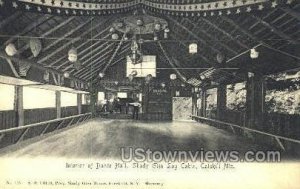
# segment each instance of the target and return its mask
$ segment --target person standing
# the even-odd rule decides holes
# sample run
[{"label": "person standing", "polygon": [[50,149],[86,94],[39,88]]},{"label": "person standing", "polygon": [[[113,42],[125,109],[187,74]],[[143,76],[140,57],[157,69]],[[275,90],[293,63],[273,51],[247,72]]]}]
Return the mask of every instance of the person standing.
[{"label": "person standing", "polygon": [[141,105],[137,100],[136,102],[130,103],[129,104],[133,106],[133,114],[132,119],[134,119],[138,120],[138,116],[139,110],[141,106]]}]

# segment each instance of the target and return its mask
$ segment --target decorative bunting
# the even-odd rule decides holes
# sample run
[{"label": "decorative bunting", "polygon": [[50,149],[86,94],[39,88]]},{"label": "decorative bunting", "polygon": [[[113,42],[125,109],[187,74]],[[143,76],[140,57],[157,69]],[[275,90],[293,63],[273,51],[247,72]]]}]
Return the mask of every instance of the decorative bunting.
[{"label": "decorative bunting", "polygon": [[37,0],[0,0],[0,8],[9,8],[50,14],[67,15],[101,15],[116,14],[128,12],[131,12],[136,9],[141,7],[155,13],[174,15],[184,17],[205,16],[220,16],[224,14],[238,14],[244,12],[250,12],[254,10],[262,10],[276,7],[282,4],[291,4],[296,0],[277,1],[279,0],[215,0],[205,3],[197,1],[169,1],[166,5],[163,1],[153,0],[113,0],[99,1],[99,3],[92,3],[80,1]]}]

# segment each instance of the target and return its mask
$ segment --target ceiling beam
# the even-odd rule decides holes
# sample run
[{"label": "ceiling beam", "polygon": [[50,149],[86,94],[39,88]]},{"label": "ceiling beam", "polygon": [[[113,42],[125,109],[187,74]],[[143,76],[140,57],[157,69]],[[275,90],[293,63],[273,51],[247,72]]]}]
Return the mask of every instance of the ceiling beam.
[{"label": "ceiling beam", "polygon": [[[262,19],[264,20],[265,19],[275,12],[275,11],[279,10],[276,8],[272,10],[265,15],[264,16]],[[248,29],[251,30],[252,29],[260,23],[261,22],[257,21],[255,23],[251,25]]]},{"label": "ceiling beam", "polygon": [[[62,22],[56,26],[52,28],[49,30],[48,30],[39,37],[42,38],[43,38],[49,35],[62,27],[66,25],[70,22],[74,20],[75,18],[76,17],[71,17],[67,19]],[[21,53],[25,51],[25,50],[29,48],[29,44],[27,44],[23,46],[19,51]]]},{"label": "ceiling beam", "polygon": [[[10,59],[12,61],[20,63],[25,63],[23,64],[29,65],[43,71],[47,71],[63,76],[63,73],[55,69],[51,68],[44,67],[44,65],[42,65],[32,60],[28,60],[13,56],[14,57],[9,56],[4,52],[0,52],[0,57],[1,57],[5,59]],[[73,80],[81,82],[86,83],[86,82],[78,78],[72,76],[68,77]]]},{"label": "ceiling beam", "polygon": [[104,74],[105,72],[110,65],[114,59],[119,50],[123,43],[126,35],[126,33],[124,33],[121,40],[120,41],[113,54],[106,65],[105,66],[103,70],[102,71]]},{"label": "ceiling beam", "polygon": [[22,14],[20,11],[15,11],[17,12],[13,12],[15,13],[6,18],[1,21],[0,22],[0,28],[1,28],[10,23]]},{"label": "ceiling beam", "polygon": [[[62,46],[61,46],[50,53],[50,54],[45,51],[51,48],[49,47],[51,47],[63,40],[68,36],[71,35],[77,31],[82,28],[87,24],[91,22],[94,19],[92,18],[82,23],[75,28],[71,30],[71,31],[67,33],[62,37],[53,42],[44,49],[43,49],[45,56],[44,56],[38,60],[38,63],[42,63],[44,62],[57,53],[61,51],[65,48],[74,43],[80,40],[80,38],[75,38],[71,40],[70,40]],[[82,34],[82,36],[87,34],[93,29],[90,29],[88,30]]]},{"label": "ceiling beam", "polygon": [[[92,82],[96,81],[100,78],[96,77],[95,79],[92,78],[94,74],[100,71],[102,66],[104,65],[104,62],[103,62],[97,66],[98,67],[94,69],[91,73],[91,74],[86,77],[83,77],[87,80],[89,80],[93,79]],[[111,66],[112,66],[124,59],[126,59],[126,56],[121,56],[122,55],[127,53],[131,51],[130,46],[125,46],[127,47],[123,49],[120,53],[121,58],[120,58],[112,63]]]},{"label": "ceiling beam", "polygon": [[79,77],[83,77],[84,76],[88,73],[89,73],[91,69],[93,69],[94,64],[98,62],[100,62],[104,60],[105,60],[110,57],[110,53],[112,53],[113,49],[111,49],[107,51],[96,59],[92,61],[87,65],[84,68],[84,69],[76,71],[74,74],[75,75]]},{"label": "ceiling beam", "polygon": [[[300,21],[300,15],[299,11],[297,11],[288,7],[281,7],[280,9],[287,13],[299,21]],[[294,7],[299,7],[300,4],[299,4]]]},{"label": "ceiling beam", "polygon": [[298,44],[296,40],[291,38],[291,37],[281,31],[273,26],[262,19],[256,16],[252,15],[251,16],[251,17],[259,22],[263,25],[268,28],[273,32],[282,38],[289,41],[290,43],[294,44]]},{"label": "ceiling beam", "polygon": [[[175,38],[175,40],[179,41],[179,43],[187,49],[188,49],[188,45],[184,43],[184,42],[179,40],[176,36],[177,33],[172,34],[174,33],[170,34],[171,36],[171,37]],[[201,54],[199,52],[199,55],[201,58],[203,60],[207,63],[211,65],[212,65],[212,62],[207,58]]]},{"label": "ceiling beam", "polygon": [[200,38],[199,36],[195,34],[188,28],[183,25],[176,20],[172,18],[169,16],[166,17],[173,22],[173,23],[177,25],[184,30],[189,34],[192,36],[196,39],[200,41],[201,43],[202,44],[207,47],[208,47],[215,53],[219,53],[220,51],[212,47],[208,44],[207,43],[204,39]]},{"label": "ceiling beam", "polygon": [[237,51],[233,49],[229,46],[221,42],[220,42],[213,36],[208,32],[203,30],[199,26],[189,19],[188,18],[184,18],[184,20],[185,20],[194,26],[194,28],[195,28],[205,35],[214,40],[215,43],[221,46],[230,52],[235,55],[239,53]]},{"label": "ceiling beam", "polygon": [[[186,77],[182,75],[180,71],[177,69],[172,60],[167,53],[162,45],[160,41],[157,42],[160,48],[167,60],[167,61],[177,74],[182,81],[185,82],[187,81]],[[175,58],[174,59],[175,61]]]},{"label": "ceiling beam", "polygon": [[[86,75],[85,77],[82,78],[88,79],[87,78],[91,79],[95,73],[100,72],[103,65],[104,67],[105,63],[106,57],[104,60],[103,58],[100,62],[99,60],[99,64],[95,66],[91,72],[90,71],[90,75]],[[124,53],[128,53],[131,49],[130,48],[130,44],[126,45],[125,45],[117,56],[123,56]],[[113,63],[112,61],[111,66],[116,63],[114,61]],[[97,78],[94,79],[97,80]],[[126,57],[125,55],[124,57]]]},{"label": "ceiling beam", "polygon": [[215,24],[209,20],[205,18],[202,17],[201,20],[202,20],[206,23],[214,28],[228,37],[233,41],[237,43],[240,46],[246,49],[247,49],[251,48],[246,44],[245,44],[236,38],[232,36],[232,35]]},{"label": "ceiling beam", "polygon": [[[90,48],[91,47],[84,49],[89,52],[87,53],[85,53],[85,55],[81,57],[79,56],[85,52],[82,51],[79,55],[78,53],[79,61],[80,61],[82,66],[86,64],[91,60],[94,58],[96,53],[93,54],[92,52],[102,52],[104,51],[111,46],[112,46],[113,43],[112,42],[109,46],[108,43],[110,42],[107,42],[99,46],[94,49],[93,47],[91,51]],[[68,63],[70,63],[67,67],[63,68],[63,71],[65,71],[71,68],[73,68],[73,64],[68,61]],[[102,48],[106,45],[106,46],[103,50]]]},{"label": "ceiling beam", "polygon": [[[90,48],[92,48],[97,45],[103,42],[102,40],[98,40],[98,41],[87,48],[86,48],[78,53],[78,56],[82,55],[83,53],[88,52]],[[50,66],[54,66],[55,65],[61,61],[65,58],[67,58],[67,54],[66,54],[54,62],[50,64]],[[82,43],[80,43],[80,45],[75,47],[79,52],[79,49],[83,47],[89,43],[91,43],[91,41],[87,40],[86,42]],[[65,65],[69,63],[69,61],[67,60],[65,61],[61,64],[58,66],[57,67],[58,69]],[[95,36],[93,38],[94,40],[97,36],[98,37],[104,33],[104,32],[108,30],[108,28],[105,29],[101,32],[99,33]],[[104,39],[109,35],[109,34],[104,37]]]},{"label": "ceiling beam", "polygon": [[43,17],[39,17],[37,20],[26,26],[23,30],[16,34],[10,37],[4,44],[5,45],[13,42],[19,37],[17,36],[21,36],[29,32],[40,25],[44,23],[46,23],[44,22],[51,19],[55,16],[45,17],[47,16],[41,16]]},{"label": "ceiling beam", "polygon": [[[109,45],[101,51],[97,52],[93,57],[98,57],[93,60],[92,59],[92,58],[89,59],[87,64],[83,66],[85,66],[87,68],[90,66],[94,65],[92,64],[98,61],[105,56],[110,54],[113,50],[113,48],[112,48],[108,50],[106,49],[112,46],[112,44],[114,45],[114,43],[113,43],[111,44]],[[82,74],[86,72],[87,71],[83,70],[79,71],[81,70],[77,71],[73,74]],[[75,71],[76,70],[72,70],[71,73]],[[104,52],[105,51],[107,52]]]}]

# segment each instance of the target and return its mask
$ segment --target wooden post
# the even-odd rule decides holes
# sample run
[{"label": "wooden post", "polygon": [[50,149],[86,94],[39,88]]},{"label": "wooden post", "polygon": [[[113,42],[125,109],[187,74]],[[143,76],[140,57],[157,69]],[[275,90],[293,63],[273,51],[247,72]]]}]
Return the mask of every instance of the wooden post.
[{"label": "wooden post", "polygon": [[201,116],[206,117],[206,103],[207,105],[206,100],[206,89],[203,88],[201,91]]},{"label": "wooden post", "polygon": [[226,93],[226,85],[222,84],[220,84],[217,88],[217,119],[222,120],[223,120],[223,113],[226,109],[226,98],[227,94]]},{"label": "wooden post", "polygon": [[23,126],[24,124],[24,116],[23,99],[23,86],[15,86],[15,90],[14,105],[16,113],[17,119],[17,126]]},{"label": "wooden post", "polygon": [[56,91],[55,95],[56,93],[56,111],[57,115],[56,118],[61,118],[61,91]]},{"label": "wooden post", "polygon": [[247,127],[258,129],[263,129],[263,119],[264,113],[265,95],[264,78],[261,74],[257,73],[255,73],[255,74],[248,78],[246,86],[247,91],[246,104],[246,123]]},{"label": "wooden post", "polygon": [[82,112],[82,94],[77,94],[77,100],[78,114],[81,114]]},{"label": "wooden post", "polygon": [[90,106],[91,110],[90,110],[92,114],[92,117],[95,117],[97,112],[98,96],[98,90],[96,86],[92,86],[94,87],[91,87],[91,93],[90,91],[91,98],[91,102]]}]

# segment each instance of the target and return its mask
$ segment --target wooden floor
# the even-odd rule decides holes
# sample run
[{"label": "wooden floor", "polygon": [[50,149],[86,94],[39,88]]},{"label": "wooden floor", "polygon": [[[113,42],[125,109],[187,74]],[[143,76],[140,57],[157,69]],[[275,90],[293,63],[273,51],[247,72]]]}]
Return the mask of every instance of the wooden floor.
[{"label": "wooden floor", "polygon": [[9,157],[58,157],[87,158],[91,157],[96,158],[120,158],[120,147],[138,147],[149,148],[152,150],[191,150],[193,151],[202,149],[206,150],[238,150],[242,152],[249,150],[259,150],[261,147],[243,138],[234,135],[226,131],[203,124],[191,121],[179,122],[181,121],[167,122],[144,122],[132,120],[120,120],[94,119],[80,125],[41,137],[25,141],[17,145],[11,146],[0,151],[0,156]]}]

